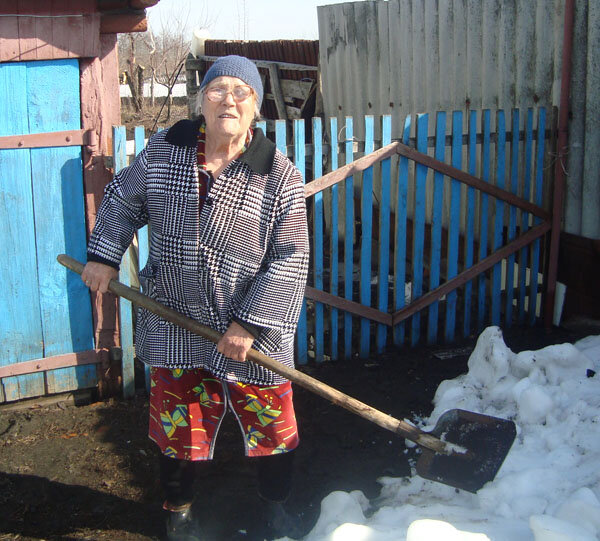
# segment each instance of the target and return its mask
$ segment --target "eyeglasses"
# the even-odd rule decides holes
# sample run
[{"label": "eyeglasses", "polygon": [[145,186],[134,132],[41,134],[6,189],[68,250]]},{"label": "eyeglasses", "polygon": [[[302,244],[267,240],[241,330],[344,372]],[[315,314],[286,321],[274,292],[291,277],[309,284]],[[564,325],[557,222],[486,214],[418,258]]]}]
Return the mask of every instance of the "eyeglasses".
[{"label": "eyeglasses", "polygon": [[224,100],[227,95],[231,93],[235,102],[238,103],[247,99],[251,96],[253,91],[251,87],[246,85],[239,85],[232,88],[227,86],[216,86],[208,88],[205,92],[206,97],[211,101],[216,102]]}]

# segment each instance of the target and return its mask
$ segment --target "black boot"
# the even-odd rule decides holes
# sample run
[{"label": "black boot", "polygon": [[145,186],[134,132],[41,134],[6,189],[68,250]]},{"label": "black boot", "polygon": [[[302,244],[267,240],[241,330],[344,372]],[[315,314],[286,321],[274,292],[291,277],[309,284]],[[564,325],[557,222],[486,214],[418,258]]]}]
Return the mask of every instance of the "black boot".
[{"label": "black boot", "polygon": [[283,502],[276,502],[263,499],[263,506],[269,535],[273,538],[288,537],[292,539],[298,539],[302,537],[304,533],[300,517],[288,511]]},{"label": "black boot", "polygon": [[287,500],[291,491],[293,462],[296,451],[292,451],[280,454],[272,455],[257,458],[259,489],[259,495],[263,503],[264,520],[267,526],[268,533],[271,539],[286,536],[296,540],[303,536],[302,523],[299,516],[289,512],[283,503]]},{"label": "black boot", "polygon": [[201,541],[202,538],[199,527],[193,515],[191,506],[181,511],[167,511],[166,527],[167,537],[168,541]]}]

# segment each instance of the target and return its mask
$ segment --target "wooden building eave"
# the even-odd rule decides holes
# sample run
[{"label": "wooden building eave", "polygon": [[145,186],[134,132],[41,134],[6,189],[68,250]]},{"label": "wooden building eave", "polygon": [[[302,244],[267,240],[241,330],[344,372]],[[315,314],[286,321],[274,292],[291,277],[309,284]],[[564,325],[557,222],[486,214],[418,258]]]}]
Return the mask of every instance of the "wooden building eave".
[{"label": "wooden building eave", "polygon": [[107,34],[130,33],[141,32],[146,32],[148,27],[147,20],[145,13],[143,11],[140,13],[102,13],[100,21],[100,34]]}]

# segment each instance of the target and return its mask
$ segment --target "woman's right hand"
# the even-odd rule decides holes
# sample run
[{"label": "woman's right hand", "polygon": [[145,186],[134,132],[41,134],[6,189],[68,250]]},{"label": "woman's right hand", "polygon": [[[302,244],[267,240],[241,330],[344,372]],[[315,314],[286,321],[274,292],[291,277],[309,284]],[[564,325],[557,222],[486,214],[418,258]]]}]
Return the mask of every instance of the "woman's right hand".
[{"label": "woman's right hand", "polygon": [[108,265],[96,262],[89,262],[85,265],[81,274],[81,278],[91,291],[98,291],[105,294],[108,290],[108,286],[111,279],[118,279],[118,270]]}]

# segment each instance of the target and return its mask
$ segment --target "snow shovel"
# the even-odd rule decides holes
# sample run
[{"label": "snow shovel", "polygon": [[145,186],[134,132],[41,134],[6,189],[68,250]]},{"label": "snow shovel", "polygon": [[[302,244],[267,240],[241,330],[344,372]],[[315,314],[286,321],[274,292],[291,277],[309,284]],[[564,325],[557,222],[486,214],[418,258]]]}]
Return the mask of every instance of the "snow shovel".
[{"label": "snow shovel", "polygon": [[[396,419],[302,372],[286,366],[258,351],[251,349],[247,355],[247,359],[273,371],[312,392],[384,428],[416,443],[422,452],[415,469],[421,477],[475,493],[488,482],[493,480],[504,460],[516,436],[515,425],[512,421],[458,409],[449,410],[442,415],[431,432],[426,432],[402,420]],[[191,332],[217,343],[221,336],[218,332],[161,304],[136,290],[112,279],[109,286],[111,292],[128,300]],[[66,255],[56,257],[61,264],[79,274],[83,272],[83,264]]]}]

